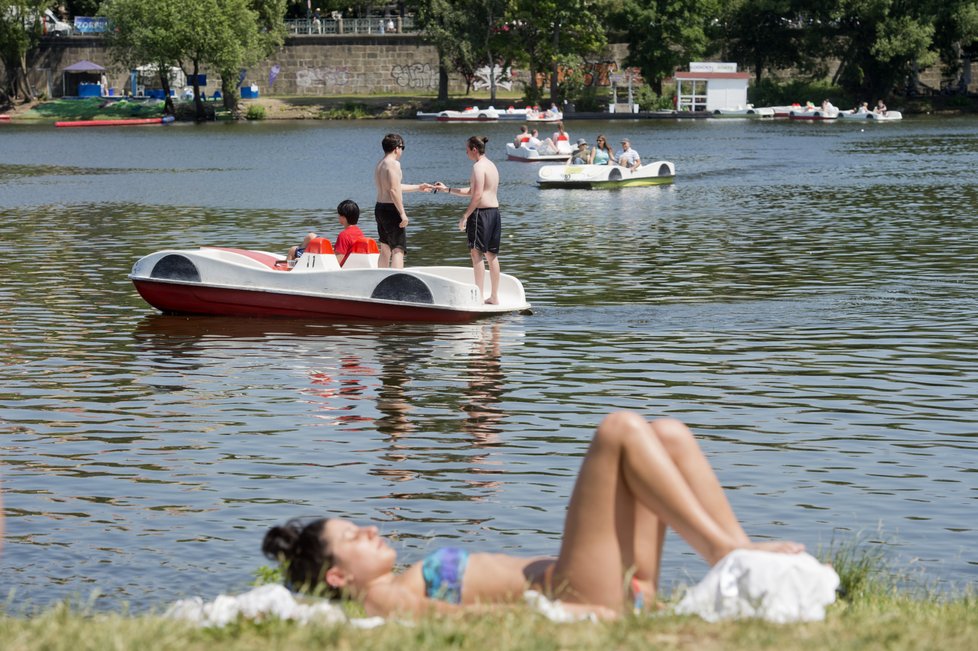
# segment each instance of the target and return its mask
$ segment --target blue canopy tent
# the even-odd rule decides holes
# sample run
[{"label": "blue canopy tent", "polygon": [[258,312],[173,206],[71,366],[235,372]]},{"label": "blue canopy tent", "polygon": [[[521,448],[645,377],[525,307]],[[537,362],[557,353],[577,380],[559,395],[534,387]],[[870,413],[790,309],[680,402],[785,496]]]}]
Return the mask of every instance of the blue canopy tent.
[{"label": "blue canopy tent", "polygon": [[106,68],[87,60],[82,60],[63,69],[63,96],[102,96],[104,87],[104,75]]}]

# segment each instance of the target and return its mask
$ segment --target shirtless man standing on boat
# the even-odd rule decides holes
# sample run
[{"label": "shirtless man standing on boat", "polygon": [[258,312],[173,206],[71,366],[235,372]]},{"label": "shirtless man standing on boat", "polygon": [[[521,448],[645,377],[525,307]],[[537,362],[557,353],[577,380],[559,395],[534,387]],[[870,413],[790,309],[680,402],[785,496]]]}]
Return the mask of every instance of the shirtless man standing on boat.
[{"label": "shirtless man standing on boat", "polygon": [[466,232],[473,266],[475,285],[484,293],[484,275],[483,256],[489,268],[491,292],[485,304],[499,304],[498,289],[500,274],[498,255],[501,236],[501,219],[498,207],[497,191],[499,183],[498,168],[484,155],[488,137],[472,136],[467,140],[466,147],[467,157],[474,162],[469,187],[464,188],[446,187],[441,181],[434,185],[435,190],[447,190],[449,194],[470,197],[470,202],[458,224],[459,230]]},{"label": "shirtless man standing on boat", "polygon": [[375,215],[380,243],[379,268],[403,268],[406,249],[406,228],[409,222],[403,202],[402,194],[406,192],[429,191],[433,187],[426,183],[414,185],[402,183],[402,175],[400,160],[405,148],[404,139],[397,133],[386,134],[382,141],[384,156],[375,167],[375,181],[377,192]]}]

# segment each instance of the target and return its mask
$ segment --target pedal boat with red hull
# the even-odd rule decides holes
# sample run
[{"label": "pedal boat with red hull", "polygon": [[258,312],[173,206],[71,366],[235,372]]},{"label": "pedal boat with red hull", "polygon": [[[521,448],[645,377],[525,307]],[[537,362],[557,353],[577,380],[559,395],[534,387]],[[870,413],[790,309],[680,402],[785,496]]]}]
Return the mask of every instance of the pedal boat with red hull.
[{"label": "pedal boat with red hull", "polygon": [[[335,255],[328,239],[314,239],[292,269],[278,255],[266,252],[222,247],[157,251],[135,262],[129,277],[146,303],[165,313],[251,317],[285,317],[328,320],[359,319],[412,322],[457,323],[495,315],[529,310],[522,284],[513,276],[501,273],[498,305],[486,305],[475,284],[471,267],[432,266],[397,269],[377,269],[377,246],[372,239],[361,240],[353,252],[341,258]],[[485,295],[489,296],[489,280],[487,271]]]}]

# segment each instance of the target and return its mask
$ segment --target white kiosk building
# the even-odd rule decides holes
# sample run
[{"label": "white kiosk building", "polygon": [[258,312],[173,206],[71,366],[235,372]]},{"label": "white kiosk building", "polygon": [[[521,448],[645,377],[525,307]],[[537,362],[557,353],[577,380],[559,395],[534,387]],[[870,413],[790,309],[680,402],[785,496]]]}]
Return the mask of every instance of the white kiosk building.
[{"label": "white kiosk building", "polygon": [[737,72],[737,64],[724,62],[691,62],[689,72],[677,71],[674,76],[676,84],[676,109],[680,111],[712,111],[725,108],[747,108],[747,88],[751,74],[744,72]]}]

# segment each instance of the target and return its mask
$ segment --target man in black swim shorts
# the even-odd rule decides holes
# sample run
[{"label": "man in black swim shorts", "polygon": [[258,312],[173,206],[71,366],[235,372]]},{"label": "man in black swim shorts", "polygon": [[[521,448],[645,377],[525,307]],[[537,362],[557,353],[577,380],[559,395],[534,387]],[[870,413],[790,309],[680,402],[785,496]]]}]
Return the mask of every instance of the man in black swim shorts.
[{"label": "man in black swim shorts", "polygon": [[377,189],[377,197],[375,207],[375,218],[377,223],[380,248],[379,267],[403,268],[406,249],[406,228],[409,222],[403,202],[402,194],[406,192],[429,191],[433,186],[427,183],[415,185],[403,184],[400,159],[405,149],[404,139],[398,134],[392,133],[386,135],[382,141],[384,156],[375,167],[375,182]]},{"label": "man in black swim shorts", "polygon": [[473,267],[475,284],[484,295],[485,290],[484,279],[485,268],[483,262],[484,257],[489,269],[491,293],[485,300],[485,304],[499,304],[498,294],[500,275],[498,256],[501,236],[501,219],[498,207],[497,191],[499,183],[498,169],[485,155],[485,148],[489,138],[473,136],[469,138],[466,144],[467,157],[474,162],[469,187],[463,188],[449,187],[440,182],[433,187],[437,190],[445,190],[450,194],[470,197],[469,204],[458,224],[459,230],[466,231]]}]

